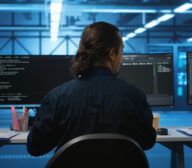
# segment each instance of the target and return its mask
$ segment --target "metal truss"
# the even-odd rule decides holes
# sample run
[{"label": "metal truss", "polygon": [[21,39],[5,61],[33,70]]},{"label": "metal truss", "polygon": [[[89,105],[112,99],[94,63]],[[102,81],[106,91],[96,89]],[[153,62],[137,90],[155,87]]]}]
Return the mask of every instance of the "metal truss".
[{"label": "metal truss", "polygon": [[[0,54],[2,55],[3,52],[2,51],[9,45],[11,45],[11,53],[8,54],[15,55],[16,51],[17,51],[16,44],[20,46],[26,54],[24,55],[36,55],[38,54],[35,54],[29,50],[30,45],[23,44],[21,39],[18,38],[27,39],[29,39],[30,42],[30,39],[38,39],[39,43],[38,50],[39,51],[38,55],[44,55],[46,55],[42,53],[42,46],[43,44],[41,40],[51,38],[48,36],[39,36],[35,37],[27,36],[21,36],[17,37],[15,36],[11,36],[13,37],[5,38],[5,39],[4,43],[1,43],[0,48]],[[66,50],[66,52],[64,53],[59,53],[62,55],[71,55],[71,53],[69,49],[69,45],[73,45],[75,48],[76,49],[78,48],[78,44],[72,39],[76,38],[80,38],[79,37],[69,36],[61,36],[63,37],[58,37],[62,39],[48,54],[49,55],[54,55],[54,54],[61,45],[65,44]]]},{"label": "metal truss", "polygon": [[[172,11],[172,9],[170,9],[170,6],[150,6],[150,8],[147,6],[139,5],[135,6],[131,5],[92,5],[85,4],[87,5],[77,4],[75,5],[64,3],[63,9],[67,14],[71,14],[74,15],[75,13],[79,15],[81,14],[79,13],[171,13]],[[0,4],[0,11],[20,12],[43,12],[48,9],[49,3],[47,2],[43,4]],[[192,13],[192,11],[187,11],[183,13],[190,14]]]},{"label": "metal truss", "polygon": [[[11,32],[11,35],[7,35],[2,33],[2,35],[0,35],[0,40],[2,40],[5,42],[1,42],[0,47],[0,52],[2,55],[2,51],[9,45],[11,45],[11,52],[8,54],[15,55],[16,51],[17,51],[16,44],[20,46],[26,54],[27,55],[34,55],[34,53],[29,50],[30,45],[28,43],[27,45],[23,43],[21,39],[31,39],[37,39],[38,41],[38,46],[35,48],[37,48],[39,52],[38,55],[44,55],[42,51],[43,44],[43,40],[46,39],[50,39],[50,37],[49,35],[45,35],[45,33],[49,31],[49,28],[45,26],[42,26],[42,22],[41,17],[42,13],[39,13],[39,19],[38,21],[39,25],[33,26],[23,25],[21,26],[15,26],[15,22],[14,17],[15,19],[15,13],[12,13],[12,24],[8,26],[0,27],[0,32]],[[77,45],[74,39],[78,39],[81,37],[79,36],[75,36],[63,35],[58,38],[62,40],[47,54],[49,55],[53,55],[62,44],[65,43],[66,52],[60,54],[66,55],[70,55],[69,45],[73,45],[77,50],[78,46],[78,43]],[[38,34],[39,35],[34,35],[32,36],[28,35],[16,34],[19,32],[34,32]],[[70,30],[69,27],[68,30]]]},{"label": "metal truss", "polygon": [[[36,46],[38,51],[37,55],[43,55],[43,45],[44,47],[43,41],[50,38],[49,33],[49,25],[42,22],[42,15],[46,14],[47,8],[47,4],[24,4],[20,5],[16,4],[0,4],[0,12],[11,12],[11,25],[0,25],[0,40],[4,41],[0,43],[0,55],[4,49],[9,45],[11,45],[11,51],[8,53],[14,55],[17,49],[16,46],[17,45],[23,49],[26,54],[33,55],[34,53],[29,49],[30,45],[27,45],[22,42],[22,39],[36,39],[38,42],[38,46]],[[184,26],[180,26],[176,25],[175,20],[172,25],[168,26],[159,26],[153,30],[147,32],[134,38],[134,40],[141,40],[145,39],[145,45],[150,44],[153,39],[165,39],[169,42],[174,43],[180,43],[182,39],[188,38],[191,33],[191,25]],[[58,50],[61,45],[65,44],[66,53],[60,53],[68,55],[71,53],[70,49],[70,45],[74,46],[76,50],[79,47],[76,41],[80,39],[80,35],[73,35],[73,32],[79,32],[80,34],[86,25],[71,26],[66,24],[67,25],[61,25],[60,31],[63,32],[59,37],[60,41],[58,43],[49,53],[51,55],[55,54]],[[24,24],[18,25],[15,20],[15,14],[18,12],[36,12],[38,15],[38,24],[31,26]],[[120,30],[122,35],[132,31],[136,28],[140,26],[135,24],[134,25],[120,24],[116,26],[118,26]],[[71,11],[76,10],[76,11],[86,9],[92,9],[93,6],[85,5],[70,5]],[[124,43],[134,52],[139,52],[133,44],[131,40]],[[38,33],[35,35],[26,35],[18,34],[18,32],[33,32]],[[94,8],[100,9],[105,8],[109,9],[115,7],[111,5],[112,6],[94,6]],[[68,31],[72,32],[70,35],[63,34]],[[144,9],[144,7],[137,7],[141,10]],[[8,31],[11,35],[5,35]],[[147,13],[151,13],[148,11],[145,9]],[[144,13],[140,10],[140,14]],[[7,32],[4,34],[1,32]],[[123,7],[126,8],[126,6]]]}]

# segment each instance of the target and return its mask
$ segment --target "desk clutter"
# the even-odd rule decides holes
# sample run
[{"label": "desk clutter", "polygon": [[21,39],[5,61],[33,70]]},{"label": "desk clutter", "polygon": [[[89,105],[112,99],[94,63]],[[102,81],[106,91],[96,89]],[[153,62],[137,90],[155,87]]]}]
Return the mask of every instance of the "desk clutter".
[{"label": "desk clutter", "polygon": [[11,138],[19,134],[19,133],[13,131],[5,130],[0,130],[0,140],[6,140]]},{"label": "desk clutter", "polygon": [[153,127],[157,132],[157,130],[159,127],[160,117],[159,113],[153,113]]},{"label": "desk clutter", "polygon": [[181,128],[177,130],[177,131],[189,136],[192,136],[192,128]]},{"label": "desk clutter", "polygon": [[12,129],[15,131],[27,131],[28,129],[29,112],[29,111],[24,105],[23,110],[22,112],[17,112],[15,107],[13,106],[11,106],[12,118]]},{"label": "desk clutter", "polygon": [[166,128],[158,128],[157,131],[157,135],[168,135],[168,129]]}]

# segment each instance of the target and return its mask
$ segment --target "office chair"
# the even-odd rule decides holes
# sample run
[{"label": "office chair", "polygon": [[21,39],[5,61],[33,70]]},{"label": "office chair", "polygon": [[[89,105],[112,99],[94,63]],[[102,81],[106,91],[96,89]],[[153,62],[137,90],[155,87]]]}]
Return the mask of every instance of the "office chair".
[{"label": "office chair", "polygon": [[75,168],[79,167],[86,168],[149,168],[148,161],[144,152],[142,148],[132,139],[128,137],[122,135],[116,134],[107,134],[99,133],[97,134],[89,134],[80,136],[71,140],[59,148],[52,158],[49,161],[46,166],[46,168]]}]

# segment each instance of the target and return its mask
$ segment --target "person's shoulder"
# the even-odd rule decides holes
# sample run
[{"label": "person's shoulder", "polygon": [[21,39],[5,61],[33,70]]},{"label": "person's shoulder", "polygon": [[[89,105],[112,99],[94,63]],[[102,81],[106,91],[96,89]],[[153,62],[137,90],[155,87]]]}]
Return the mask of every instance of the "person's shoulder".
[{"label": "person's shoulder", "polygon": [[132,84],[120,78],[116,78],[116,82],[118,86],[122,88],[123,90],[129,94],[133,94],[133,95],[145,98],[146,96],[144,92]]},{"label": "person's shoulder", "polygon": [[74,80],[70,80],[70,81],[65,82],[61,84],[49,91],[45,97],[44,98],[44,99],[48,99],[53,101],[66,94],[67,94],[67,92],[73,84],[74,82]]}]

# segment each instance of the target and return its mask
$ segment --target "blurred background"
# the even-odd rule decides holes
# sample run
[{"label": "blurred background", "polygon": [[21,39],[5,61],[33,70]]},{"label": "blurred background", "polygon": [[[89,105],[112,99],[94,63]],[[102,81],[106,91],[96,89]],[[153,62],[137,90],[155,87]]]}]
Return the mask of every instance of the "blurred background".
[{"label": "blurred background", "polygon": [[[124,43],[124,54],[139,53],[173,53],[174,79],[173,83],[174,87],[174,106],[162,107],[152,107],[153,112],[158,112],[160,115],[160,127],[177,126],[192,126],[192,106],[187,103],[187,74],[186,57],[188,52],[192,52],[192,0],[0,0],[0,56],[6,56],[15,55],[20,56],[28,55],[32,56],[45,55],[75,55],[78,48],[80,38],[83,28],[87,25],[99,21],[105,21],[114,24],[120,29]],[[25,145],[6,145],[0,148],[0,168],[25,167],[43,167],[52,154],[52,152],[39,158],[31,157],[26,153]],[[168,168],[171,166],[170,151],[157,143],[154,148],[146,152],[151,168]],[[11,110],[0,106],[0,128],[6,128],[11,126]],[[185,162],[186,168],[192,168],[192,150],[186,146],[184,149],[185,155]]]}]

